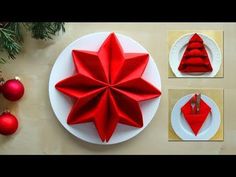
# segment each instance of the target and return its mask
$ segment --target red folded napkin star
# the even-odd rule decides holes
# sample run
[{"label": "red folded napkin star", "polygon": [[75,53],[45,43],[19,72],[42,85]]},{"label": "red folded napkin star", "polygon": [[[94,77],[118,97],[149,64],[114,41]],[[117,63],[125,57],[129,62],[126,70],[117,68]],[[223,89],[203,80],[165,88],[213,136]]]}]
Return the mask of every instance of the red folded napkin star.
[{"label": "red folded napkin star", "polygon": [[206,119],[208,115],[211,111],[211,109],[201,98],[200,103],[200,110],[197,114],[196,109],[196,107],[192,108],[191,101],[192,98],[195,100],[196,100],[196,93],[182,108],[181,107],[181,112],[182,112],[185,119],[191,128],[196,137],[198,133]]},{"label": "red folded napkin star", "polygon": [[56,89],[65,94],[75,99],[75,102],[68,116],[67,121],[68,125],[77,124],[88,122],[94,122],[99,135],[102,141],[109,141],[118,123],[120,123],[136,127],[143,127],[143,116],[138,102],[159,97],[161,94],[160,90],[145,80],[141,77],[145,69],[149,59],[149,55],[145,53],[124,53],[118,39],[114,33],[111,33],[103,43],[98,51],[73,50],[72,54],[77,73],[74,75],[59,82],[55,85]]},{"label": "red folded napkin star", "polygon": [[196,33],[195,33],[189,41],[188,43],[178,68],[179,71],[184,73],[199,72],[210,72],[213,70],[207,53],[201,37]]}]

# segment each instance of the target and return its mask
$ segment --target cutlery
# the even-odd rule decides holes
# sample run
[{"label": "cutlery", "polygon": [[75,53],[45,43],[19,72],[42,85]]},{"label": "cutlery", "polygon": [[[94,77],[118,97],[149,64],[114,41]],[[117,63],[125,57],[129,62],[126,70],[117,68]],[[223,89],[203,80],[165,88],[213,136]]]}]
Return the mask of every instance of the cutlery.
[{"label": "cutlery", "polygon": [[200,111],[200,103],[201,97],[201,93],[197,93],[196,96],[197,94],[196,105],[196,112],[199,113]]}]

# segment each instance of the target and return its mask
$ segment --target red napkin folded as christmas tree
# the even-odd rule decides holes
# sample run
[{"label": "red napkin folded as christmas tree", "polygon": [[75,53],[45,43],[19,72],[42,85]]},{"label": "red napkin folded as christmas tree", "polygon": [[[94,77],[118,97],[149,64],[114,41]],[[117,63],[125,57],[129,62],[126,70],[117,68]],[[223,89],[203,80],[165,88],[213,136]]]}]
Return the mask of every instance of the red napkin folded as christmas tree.
[{"label": "red napkin folded as christmas tree", "polygon": [[181,113],[182,112],[185,119],[191,128],[195,135],[196,137],[198,133],[206,119],[208,115],[211,111],[211,109],[201,98],[200,103],[200,110],[198,113],[196,110],[196,106],[193,108],[192,109],[191,100],[193,98],[196,102],[196,93],[181,109]]},{"label": "red napkin folded as christmas tree", "polygon": [[199,72],[210,72],[213,70],[207,53],[203,43],[203,41],[199,35],[195,33],[189,41],[187,45],[187,47],[184,53],[178,68],[179,71],[184,73]]},{"label": "red napkin folded as christmas tree", "polygon": [[94,122],[100,137],[102,141],[108,141],[114,132],[118,123],[121,123],[136,127],[143,127],[143,122],[142,113],[138,102],[159,97],[161,94],[160,90],[145,80],[141,77],[145,69],[149,59],[149,55],[145,53],[124,53],[118,39],[114,33],[111,33],[103,43],[98,51],[73,50],[72,53],[73,59],[76,69],[76,74],[57,83],[55,87],[61,92],[74,98],[75,102],[67,118],[67,123],[71,125],[88,122]]}]

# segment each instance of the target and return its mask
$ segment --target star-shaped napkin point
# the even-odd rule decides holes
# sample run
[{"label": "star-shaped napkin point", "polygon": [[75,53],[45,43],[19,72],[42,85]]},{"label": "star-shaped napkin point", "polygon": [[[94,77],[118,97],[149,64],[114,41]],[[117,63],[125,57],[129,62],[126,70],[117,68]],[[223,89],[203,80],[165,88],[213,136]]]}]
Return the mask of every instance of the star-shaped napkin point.
[{"label": "star-shaped napkin point", "polygon": [[150,56],[146,53],[124,53],[121,45],[115,33],[111,33],[105,40],[98,51],[77,50],[72,50],[73,61],[75,66],[76,72],[75,74],[58,82],[55,86],[57,90],[71,97],[75,100],[71,110],[67,118],[67,123],[70,125],[78,124],[88,122],[94,122],[95,126],[102,141],[108,142],[115,130],[118,123],[120,123],[139,128],[143,126],[143,118],[139,103],[141,101],[147,100],[159,97],[161,95],[161,91],[143,78],[142,75],[145,70]]}]

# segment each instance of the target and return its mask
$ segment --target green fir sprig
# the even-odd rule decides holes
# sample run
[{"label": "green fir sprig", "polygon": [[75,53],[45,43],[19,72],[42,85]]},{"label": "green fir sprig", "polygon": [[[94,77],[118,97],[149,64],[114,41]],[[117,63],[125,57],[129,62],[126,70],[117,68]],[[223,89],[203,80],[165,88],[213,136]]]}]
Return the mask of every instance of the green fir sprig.
[{"label": "green fir sprig", "polygon": [[[16,55],[20,53],[22,48],[23,48],[23,43],[22,30],[26,30],[31,32],[32,37],[36,39],[47,40],[52,39],[53,36],[57,34],[57,32],[61,31],[65,32],[64,22],[34,22],[28,23],[8,22],[0,22],[0,51],[9,53],[8,54],[8,58],[11,59],[15,59]],[[0,56],[0,63],[4,64],[5,62],[6,64],[6,59]]]}]

